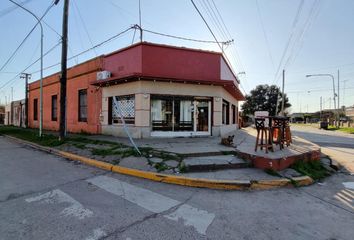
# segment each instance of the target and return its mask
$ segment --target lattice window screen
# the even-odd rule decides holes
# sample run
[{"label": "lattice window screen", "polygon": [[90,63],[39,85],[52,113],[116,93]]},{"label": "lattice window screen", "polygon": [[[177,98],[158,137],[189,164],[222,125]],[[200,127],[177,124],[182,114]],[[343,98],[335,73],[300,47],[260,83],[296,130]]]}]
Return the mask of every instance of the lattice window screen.
[{"label": "lattice window screen", "polygon": [[[127,124],[134,124],[135,118],[135,97],[133,96],[116,96],[117,103],[118,103],[122,113],[122,116]],[[120,116],[114,111],[113,110],[112,115],[113,123],[121,123]],[[113,108],[114,110],[115,104],[114,106],[115,102],[113,101],[112,100]]]}]

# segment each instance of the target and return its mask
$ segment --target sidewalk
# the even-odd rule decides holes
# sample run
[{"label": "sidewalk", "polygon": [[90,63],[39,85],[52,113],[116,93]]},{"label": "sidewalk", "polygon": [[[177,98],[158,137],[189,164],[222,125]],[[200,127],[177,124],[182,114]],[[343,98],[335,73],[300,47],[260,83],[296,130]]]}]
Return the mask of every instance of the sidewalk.
[{"label": "sidewalk", "polygon": [[[309,152],[312,157],[312,151],[320,151],[317,145],[299,138],[294,138],[292,145],[281,150],[276,146],[274,152],[254,151],[255,141],[255,130],[250,128],[235,131],[234,146],[230,147],[221,145],[220,138],[214,137],[192,138],[163,138],[141,139],[135,140],[143,156],[138,155],[127,138],[120,138],[112,136],[98,135],[85,135],[71,134],[64,144],[51,148],[41,146],[24,141],[26,144],[45,151],[59,155],[66,158],[115,172],[162,182],[198,187],[205,187],[223,189],[266,189],[283,186],[290,186],[295,183],[301,183],[298,185],[308,185],[314,181],[310,178],[302,175],[293,169],[287,169],[289,162],[305,158]],[[279,167],[284,170],[280,171]]]},{"label": "sidewalk", "polygon": [[[320,149],[317,145],[303,139],[297,137],[293,137],[293,143],[289,146],[280,151],[279,146],[274,145],[274,152],[270,151],[267,153],[263,150],[254,151],[256,135],[256,130],[251,127],[239,130],[229,134],[235,135],[233,147],[221,145],[219,137],[174,138],[161,138],[139,139],[134,140],[139,148],[152,148],[156,150],[170,152],[169,156],[161,157],[156,153],[146,157],[130,156],[126,158],[120,158],[114,155],[100,156],[91,154],[87,149],[75,150],[61,147],[62,150],[122,166],[144,171],[157,172],[182,176],[211,179],[244,180],[272,180],[281,178],[278,176],[268,174],[263,170],[272,168],[275,170],[280,170],[285,169],[296,160],[301,159],[312,158],[313,152],[317,153],[315,157],[319,159],[320,155]],[[128,146],[133,146],[127,138],[118,137],[103,135],[89,135],[84,137],[94,140],[122,143]],[[301,175],[293,171],[288,176],[296,177]],[[105,148],[101,144],[100,148]]]},{"label": "sidewalk", "polygon": [[[223,165],[225,160],[215,156],[231,154],[238,156],[239,160],[241,159],[257,168],[280,170],[285,169],[298,160],[319,160],[320,156],[320,148],[319,146],[304,139],[294,136],[293,142],[290,146],[280,150],[279,146],[274,145],[274,150],[267,153],[263,150],[254,150],[256,139],[256,129],[249,127],[247,128],[235,131],[229,135],[235,135],[234,140],[234,145],[231,147],[220,145],[220,137],[180,138],[162,138],[140,139],[134,140],[138,147],[150,147],[154,149],[165,151],[180,155],[184,157],[205,157],[205,165],[210,165],[211,160],[210,157],[214,158],[214,165],[222,165],[222,169],[228,168]],[[132,146],[127,138],[120,138],[112,136],[96,135],[86,137],[91,139],[109,141],[121,143]],[[194,161],[203,164],[203,159],[199,158]],[[214,166],[209,170],[216,170]],[[235,168],[235,166],[229,168]]]}]

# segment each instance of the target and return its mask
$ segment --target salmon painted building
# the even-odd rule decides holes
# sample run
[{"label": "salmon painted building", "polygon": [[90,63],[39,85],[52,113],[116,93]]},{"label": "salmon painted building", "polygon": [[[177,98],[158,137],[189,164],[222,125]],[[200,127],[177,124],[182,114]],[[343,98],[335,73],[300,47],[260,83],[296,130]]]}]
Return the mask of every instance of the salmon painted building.
[{"label": "salmon painted building", "polygon": [[[221,53],[142,42],[90,60],[68,69],[67,94],[67,131],[72,132],[85,132],[95,134],[106,134],[118,136],[125,136],[122,118],[134,138],[195,136],[223,136],[238,128],[238,102],[245,99],[239,89],[239,82]],[[59,72],[44,79],[43,86],[43,129],[59,130]],[[39,80],[30,84],[29,89],[29,126],[35,128],[39,126]],[[121,112],[117,113],[115,109],[117,103]]]}]

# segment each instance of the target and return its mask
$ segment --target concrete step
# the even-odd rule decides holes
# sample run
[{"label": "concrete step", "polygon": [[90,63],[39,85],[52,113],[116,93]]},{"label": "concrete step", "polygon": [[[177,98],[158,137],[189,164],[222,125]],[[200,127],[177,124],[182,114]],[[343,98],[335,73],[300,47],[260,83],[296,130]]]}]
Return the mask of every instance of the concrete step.
[{"label": "concrete step", "polygon": [[237,153],[237,151],[235,150],[229,150],[227,151],[216,151],[204,152],[206,151],[201,152],[189,153],[180,153],[178,154],[185,158],[202,157],[218,156],[229,155],[236,155]]},{"label": "concrete step", "polygon": [[184,159],[183,161],[186,167],[187,172],[192,172],[211,171],[223,169],[229,169],[246,168],[250,167],[250,164],[244,160],[234,155],[218,155],[214,156],[209,156],[189,157]]}]

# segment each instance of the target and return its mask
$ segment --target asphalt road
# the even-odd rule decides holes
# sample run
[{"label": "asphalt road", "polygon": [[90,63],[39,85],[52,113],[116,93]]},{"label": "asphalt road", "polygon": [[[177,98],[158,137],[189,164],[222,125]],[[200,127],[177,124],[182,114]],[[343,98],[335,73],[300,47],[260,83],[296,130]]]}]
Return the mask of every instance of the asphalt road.
[{"label": "asphalt road", "polygon": [[70,161],[20,145],[0,136],[0,239],[85,239],[122,239],[126,240],[145,239],[298,239],[354,239],[354,208],[353,203],[354,195],[353,176],[346,174],[336,174],[322,183],[297,189],[293,188],[285,188],[268,191],[225,191],[184,187],[149,181],[103,171]]},{"label": "asphalt road", "polygon": [[293,134],[306,139],[317,144],[321,147],[321,151],[330,156],[334,160],[346,168],[350,172],[354,174],[354,134],[350,134],[339,132],[329,131],[317,129],[312,127],[302,126],[291,126],[292,132]]}]

